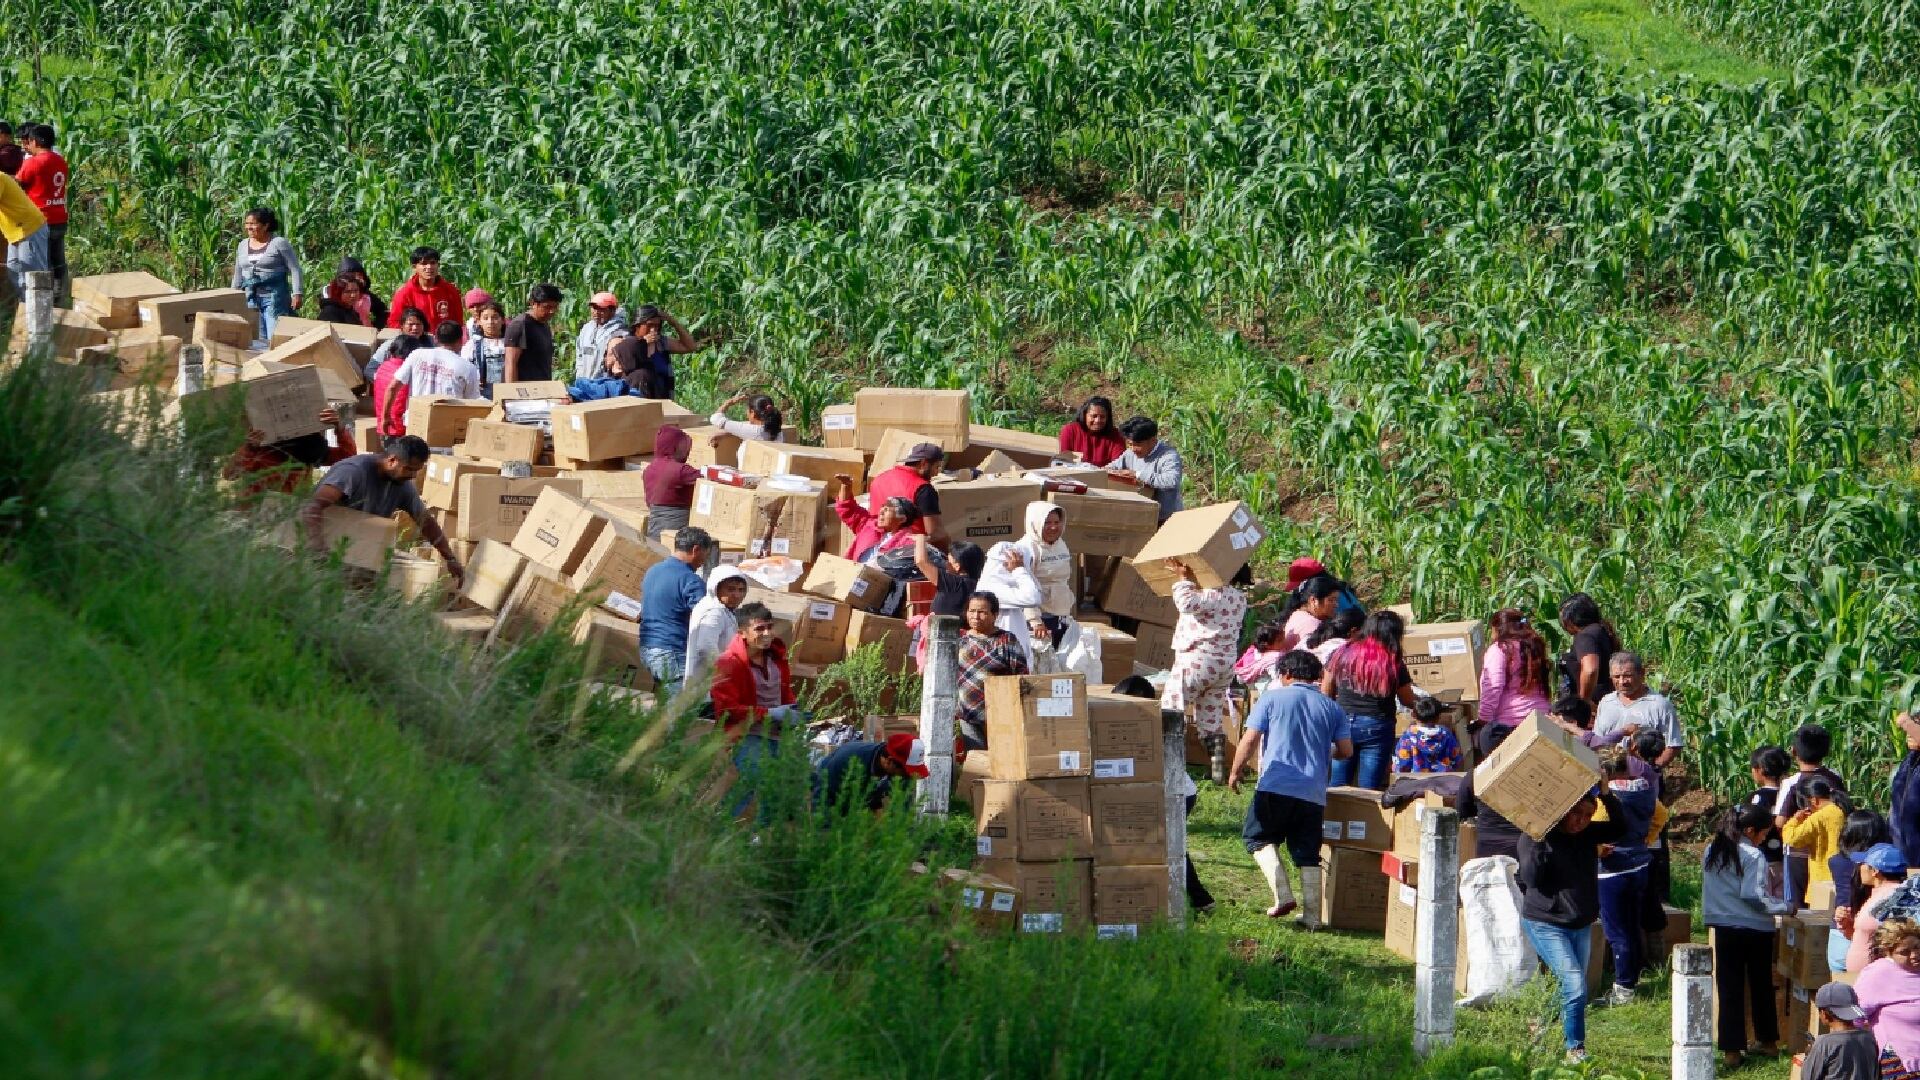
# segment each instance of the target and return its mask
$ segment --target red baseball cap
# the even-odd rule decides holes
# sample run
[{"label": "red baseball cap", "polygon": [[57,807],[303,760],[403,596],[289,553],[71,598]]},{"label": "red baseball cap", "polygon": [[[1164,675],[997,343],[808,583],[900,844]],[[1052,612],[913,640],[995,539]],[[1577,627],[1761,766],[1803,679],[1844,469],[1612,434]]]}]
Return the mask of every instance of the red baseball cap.
[{"label": "red baseball cap", "polygon": [[885,753],[902,767],[908,775],[923,780],[930,775],[925,762],[925,751],[923,742],[915,735],[903,732],[890,735],[885,742]]},{"label": "red baseball cap", "polygon": [[476,287],[468,290],[463,299],[463,307],[470,309],[485,304],[493,302],[491,294],[484,289]]},{"label": "red baseball cap", "polygon": [[1302,557],[1293,561],[1288,568],[1287,589],[1292,590],[1304,582],[1326,571],[1322,563],[1311,557]]},{"label": "red baseball cap", "polygon": [[593,294],[589,300],[590,307],[606,308],[617,307],[619,302],[614,292],[602,290]]}]

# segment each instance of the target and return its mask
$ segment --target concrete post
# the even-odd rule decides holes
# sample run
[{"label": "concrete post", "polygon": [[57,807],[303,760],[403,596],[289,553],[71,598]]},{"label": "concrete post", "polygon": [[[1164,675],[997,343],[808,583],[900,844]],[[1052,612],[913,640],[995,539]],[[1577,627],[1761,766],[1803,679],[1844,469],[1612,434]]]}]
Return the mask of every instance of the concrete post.
[{"label": "concrete post", "polygon": [[949,810],[954,781],[955,711],[957,704],[959,620],[947,616],[933,615],[928,618],[924,632],[928,635],[927,662],[924,672],[919,731],[925,750],[928,777],[918,782],[917,804],[921,813],[945,815]]},{"label": "concrete post", "polygon": [[30,355],[43,355],[50,346],[53,325],[54,277],[49,271],[30,271],[24,275],[25,293],[24,302],[27,324],[27,347]]},{"label": "concrete post", "polygon": [[205,350],[202,344],[189,343],[181,346],[176,387],[176,396],[184,396],[199,392],[205,387]]},{"label": "concrete post", "polygon": [[1168,919],[1172,926],[1184,925],[1187,901],[1186,890],[1187,835],[1185,797],[1179,793],[1184,787],[1186,718],[1184,712],[1163,710],[1163,780],[1165,788],[1165,825],[1169,882]]},{"label": "concrete post", "polygon": [[1672,1018],[1672,1075],[1675,1080],[1710,1080],[1715,1074],[1715,1051],[1712,1034],[1713,958],[1711,947],[1704,945],[1681,945],[1675,949],[1672,958],[1671,998]]},{"label": "concrete post", "polygon": [[1422,815],[1416,911],[1416,961],[1414,1050],[1422,1058],[1453,1043],[1455,1030],[1455,983],[1459,928],[1459,820],[1457,810],[1439,807]]}]

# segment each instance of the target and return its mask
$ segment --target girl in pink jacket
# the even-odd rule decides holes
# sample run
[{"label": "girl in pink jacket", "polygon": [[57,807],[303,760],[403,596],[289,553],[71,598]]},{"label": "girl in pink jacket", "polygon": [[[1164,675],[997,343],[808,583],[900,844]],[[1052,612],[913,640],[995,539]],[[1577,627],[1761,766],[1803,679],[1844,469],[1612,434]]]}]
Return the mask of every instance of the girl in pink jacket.
[{"label": "girl in pink jacket", "polygon": [[1495,612],[1489,620],[1494,639],[1484,654],[1480,678],[1479,718],[1485,725],[1512,728],[1520,724],[1533,711],[1550,712],[1550,703],[1546,693],[1548,666],[1546,642],[1523,613],[1508,607]]}]

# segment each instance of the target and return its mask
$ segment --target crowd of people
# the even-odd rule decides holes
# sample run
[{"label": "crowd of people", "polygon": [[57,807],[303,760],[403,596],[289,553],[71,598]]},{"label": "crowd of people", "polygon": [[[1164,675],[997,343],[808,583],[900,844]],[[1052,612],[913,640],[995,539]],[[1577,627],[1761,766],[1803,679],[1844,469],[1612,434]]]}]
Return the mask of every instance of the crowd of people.
[{"label": "crowd of people", "polygon": [[0,120],[0,234],[7,243],[6,268],[10,284],[16,296],[25,297],[25,275],[30,272],[53,272],[56,297],[68,296],[69,282],[66,254],[66,237],[69,223],[68,204],[69,167],[56,148],[56,131],[50,124],[28,123],[18,127]]}]

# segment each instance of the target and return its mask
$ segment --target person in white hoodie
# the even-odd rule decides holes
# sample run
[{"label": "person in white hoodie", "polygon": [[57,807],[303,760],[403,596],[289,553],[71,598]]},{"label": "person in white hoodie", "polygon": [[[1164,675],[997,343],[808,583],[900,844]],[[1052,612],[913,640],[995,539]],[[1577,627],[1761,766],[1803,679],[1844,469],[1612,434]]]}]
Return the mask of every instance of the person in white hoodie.
[{"label": "person in white hoodie", "polygon": [[1064,531],[1064,513],[1061,507],[1043,500],[1030,502],[1025,509],[1025,534],[1016,544],[1043,595],[1037,609],[1026,612],[1027,619],[1040,615],[1071,616],[1076,608],[1076,597],[1073,585],[1074,569],[1073,555],[1061,538]]},{"label": "person in white hoodie", "polygon": [[1042,601],[1042,592],[1018,544],[1010,542],[1001,542],[993,545],[988,552],[985,566],[977,584],[977,591],[993,593],[1001,606],[995,625],[1015,635],[1020,642],[1030,665],[1032,661],[1032,648],[1025,609],[1038,607]]},{"label": "person in white hoodie", "polygon": [[713,570],[707,582],[706,596],[696,604],[690,615],[684,679],[689,686],[712,676],[716,661],[736,636],[737,626],[735,611],[747,596],[748,578],[734,566],[720,566]]},{"label": "person in white hoodie", "polygon": [[1101,645],[1097,630],[1068,616],[1047,615],[1029,617],[1029,648],[1031,659],[1030,674],[1067,674],[1078,672],[1085,675],[1090,684],[1104,682]]}]

